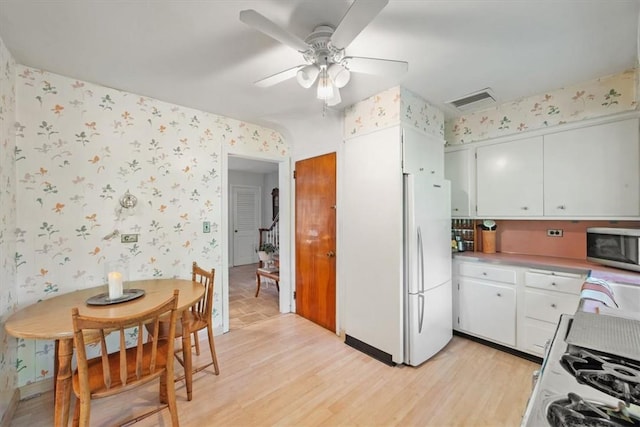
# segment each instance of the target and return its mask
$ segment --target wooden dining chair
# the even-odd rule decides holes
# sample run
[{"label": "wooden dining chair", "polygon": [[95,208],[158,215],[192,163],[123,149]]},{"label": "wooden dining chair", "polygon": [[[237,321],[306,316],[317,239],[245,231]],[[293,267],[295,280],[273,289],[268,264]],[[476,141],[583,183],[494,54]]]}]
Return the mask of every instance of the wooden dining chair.
[{"label": "wooden dining chair", "polygon": [[[179,291],[175,289],[173,297],[154,308],[138,314],[121,318],[99,318],[80,315],[78,308],[72,308],[72,316],[74,331],[74,342],[77,354],[77,367],[73,374],[73,389],[77,399],[73,421],[73,426],[90,426],[90,400],[111,396],[148,383],[159,378],[160,388],[159,394],[160,402],[167,404],[135,418],[139,420],[153,414],[168,406],[173,426],[179,426],[176,399],[174,378],[174,342],[177,320],[177,304]],[[145,342],[142,331],[143,325],[153,323],[156,331],[162,315],[169,318],[166,339],[151,338]],[[111,333],[119,333],[120,348],[116,352],[108,353],[105,337]],[[133,327],[138,329],[137,346],[126,349],[125,330]],[[101,355],[87,360],[86,344],[100,342]]]},{"label": "wooden dining chair", "polygon": [[[215,349],[212,318],[215,270],[206,271],[193,262],[192,267],[192,280],[201,284],[205,289],[203,296],[190,310],[185,310],[177,323],[175,337],[182,337],[182,347],[175,351],[176,357],[184,368],[184,375],[176,378],[176,382],[185,379],[188,401],[192,400],[192,382],[193,374],[213,365],[215,375],[219,375],[219,368]],[[192,348],[195,348],[196,355],[200,355],[198,331],[207,328],[208,340],[212,361],[194,368],[192,361]],[[167,330],[166,322],[161,322],[159,336],[166,336]],[[152,325],[148,325],[149,332],[153,334]]]}]

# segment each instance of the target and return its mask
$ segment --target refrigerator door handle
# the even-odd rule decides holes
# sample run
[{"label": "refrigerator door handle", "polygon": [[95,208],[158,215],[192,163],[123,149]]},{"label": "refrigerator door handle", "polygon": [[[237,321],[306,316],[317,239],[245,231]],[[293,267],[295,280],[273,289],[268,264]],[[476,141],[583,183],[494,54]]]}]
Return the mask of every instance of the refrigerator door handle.
[{"label": "refrigerator door handle", "polygon": [[417,248],[418,266],[418,270],[417,275],[420,282],[420,292],[424,293],[424,284],[425,280],[424,273],[424,255],[423,242],[421,230],[419,226],[417,229]]},{"label": "refrigerator door handle", "polygon": [[419,314],[418,319],[419,323],[418,328],[418,333],[421,333],[423,325],[424,318],[424,314],[425,298],[423,294],[419,294],[421,295],[418,295],[419,301]]}]

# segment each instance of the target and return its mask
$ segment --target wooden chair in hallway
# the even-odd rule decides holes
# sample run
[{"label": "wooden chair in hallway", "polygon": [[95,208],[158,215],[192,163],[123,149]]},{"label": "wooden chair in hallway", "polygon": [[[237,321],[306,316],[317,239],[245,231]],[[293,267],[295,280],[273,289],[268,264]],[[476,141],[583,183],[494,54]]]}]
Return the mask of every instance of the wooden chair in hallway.
[{"label": "wooden chair in hallway", "polygon": [[[184,311],[182,316],[177,322],[175,338],[182,337],[182,348],[175,351],[178,360],[184,368],[184,375],[175,379],[179,381],[185,379],[188,401],[192,400],[192,380],[193,374],[213,365],[215,374],[219,376],[219,369],[214,342],[212,316],[214,287],[215,269],[208,271],[199,267],[196,262],[192,264],[192,280],[201,284],[206,288],[203,297],[188,310]],[[208,339],[211,356],[211,362],[194,368],[192,362],[192,350],[194,346],[196,354],[200,356],[200,348],[198,336],[198,331],[207,328]],[[166,322],[161,322],[160,336],[165,336],[167,332]],[[153,335],[153,330],[148,331]],[[191,341],[193,336],[193,344]]]},{"label": "wooden chair in hallway", "polygon": [[255,297],[258,297],[261,287],[262,277],[270,279],[274,281],[277,289],[279,293],[279,268],[258,268],[256,271],[256,290]]},{"label": "wooden chair in hallway", "polygon": [[[174,341],[177,317],[178,290],[175,289],[173,297],[151,310],[124,318],[99,318],[82,316],[77,308],[72,309],[72,317],[77,358],[77,368],[73,374],[73,389],[77,399],[72,425],[82,427],[90,425],[90,406],[91,400],[115,395],[145,384],[158,378],[160,383],[160,401],[169,407],[173,427],[179,425],[176,400],[174,377]],[[161,316],[169,313],[168,328],[166,339],[151,338],[145,344],[143,338],[143,325],[152,322],[157,331]],[[119,333],[119,349],[110,355],[107,351],[105,337],[112,332]],[[125,330],[136,326],[138,331],[137,346],[126,349]],[[91,345],[100,342],[101,355],[91,359],[87,359],[86,345]],[[159,411],[167,406],[162,406],[138,417],[136,421]]]}]

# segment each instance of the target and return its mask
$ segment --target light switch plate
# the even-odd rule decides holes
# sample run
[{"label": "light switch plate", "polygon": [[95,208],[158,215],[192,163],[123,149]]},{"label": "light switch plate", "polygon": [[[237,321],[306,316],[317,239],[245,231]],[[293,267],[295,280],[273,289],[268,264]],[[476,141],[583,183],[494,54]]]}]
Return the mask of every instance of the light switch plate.
[{"label": "light switch plate", "polygon": [[121,243],[134,243],[138,242],[138,234],[121,234]]},{"label": "light switch plate", "polygon": [[203,224],[203,233],[210,233],[211,229],[210,228],[210,222],[208,221],[204,221]]}]

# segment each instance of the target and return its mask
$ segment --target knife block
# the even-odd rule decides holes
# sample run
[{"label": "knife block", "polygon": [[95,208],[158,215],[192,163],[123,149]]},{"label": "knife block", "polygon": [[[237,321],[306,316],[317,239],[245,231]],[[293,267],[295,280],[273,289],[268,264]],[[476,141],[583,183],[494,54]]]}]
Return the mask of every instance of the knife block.
[{"label": "knife block", "polygon": [[492,254],[496,252],[496,230],[482,230],[482,253]]}]

